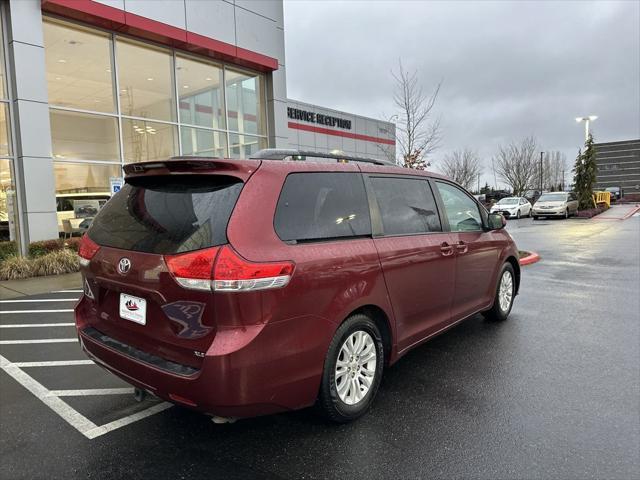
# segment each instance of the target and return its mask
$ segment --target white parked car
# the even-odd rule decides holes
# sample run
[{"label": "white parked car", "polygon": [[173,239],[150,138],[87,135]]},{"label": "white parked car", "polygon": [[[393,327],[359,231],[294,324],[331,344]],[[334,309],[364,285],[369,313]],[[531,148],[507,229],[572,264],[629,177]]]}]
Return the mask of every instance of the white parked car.
[{"label": "white parked car", "polygon": [[491,213],[499,213],[503,215],[507,218],[519,218],[527,216],[530,216],[532,207],[529,201],[523,197],[506,197],[497,202],[496,204],[491,207]]}]

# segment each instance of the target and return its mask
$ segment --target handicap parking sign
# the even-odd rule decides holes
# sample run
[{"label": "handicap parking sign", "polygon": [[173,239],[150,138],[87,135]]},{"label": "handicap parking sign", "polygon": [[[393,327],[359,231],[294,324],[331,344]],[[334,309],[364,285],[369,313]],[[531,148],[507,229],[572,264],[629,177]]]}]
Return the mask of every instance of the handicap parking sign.
[{"label": "handicap parking sign", "polygon": [[113,195],[121,190],[122,186],[124,182],[122,177],[110,177],[110,191],[111,195]]}]

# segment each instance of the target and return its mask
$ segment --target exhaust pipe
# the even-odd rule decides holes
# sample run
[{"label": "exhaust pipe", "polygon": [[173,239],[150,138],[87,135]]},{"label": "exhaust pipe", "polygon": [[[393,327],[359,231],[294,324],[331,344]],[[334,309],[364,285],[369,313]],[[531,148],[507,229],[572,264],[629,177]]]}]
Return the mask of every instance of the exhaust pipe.
[{"label": "exhaust pipe", "polygon": [[217,416],[213,415],[211,419],[214,424],[231,424],[236,422],[237,418],[233,417],[225,417]]}]

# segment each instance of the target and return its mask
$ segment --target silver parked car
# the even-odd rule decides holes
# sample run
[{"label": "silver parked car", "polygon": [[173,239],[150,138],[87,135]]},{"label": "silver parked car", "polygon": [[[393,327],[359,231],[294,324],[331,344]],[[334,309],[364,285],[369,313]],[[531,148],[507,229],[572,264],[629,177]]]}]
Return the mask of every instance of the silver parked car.
[{"label": "silver parked car", "polygon": [[578,201],[574,192],[548,192],[542,194],[535,203],[533,207],[532,214],[533,219],[536,220],[540,217],[562,217],[567,218],[572,215],[575,215],[578,209]]}]

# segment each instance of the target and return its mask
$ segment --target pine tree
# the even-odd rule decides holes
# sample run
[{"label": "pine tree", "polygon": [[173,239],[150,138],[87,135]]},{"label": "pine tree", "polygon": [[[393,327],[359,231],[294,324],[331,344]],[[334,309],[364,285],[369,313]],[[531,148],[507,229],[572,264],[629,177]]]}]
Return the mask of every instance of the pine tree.
[{"label": "pine tree", "polygon": [[579,149],[574,168],[574,190],[578,198],[580,210],[594,208],[593,191],[593,186],[596,181],[596,154],[591,133],[585,143],[584,153]]}]

